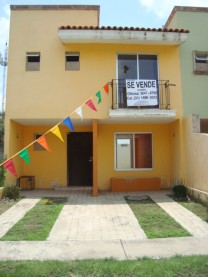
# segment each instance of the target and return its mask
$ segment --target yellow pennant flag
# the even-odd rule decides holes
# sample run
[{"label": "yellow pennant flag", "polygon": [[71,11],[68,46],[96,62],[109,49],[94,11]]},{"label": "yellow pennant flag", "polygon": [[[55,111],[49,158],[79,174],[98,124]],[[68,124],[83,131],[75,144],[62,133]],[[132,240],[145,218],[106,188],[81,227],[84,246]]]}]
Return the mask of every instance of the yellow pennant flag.
[{"label": "yellow pennant flag", "polygon": [[61,133],[58,126],[54,126],[56,127],[53,127],[50,131],[55,135],[61,140],[64,142],[63,138],[62,137]]}]

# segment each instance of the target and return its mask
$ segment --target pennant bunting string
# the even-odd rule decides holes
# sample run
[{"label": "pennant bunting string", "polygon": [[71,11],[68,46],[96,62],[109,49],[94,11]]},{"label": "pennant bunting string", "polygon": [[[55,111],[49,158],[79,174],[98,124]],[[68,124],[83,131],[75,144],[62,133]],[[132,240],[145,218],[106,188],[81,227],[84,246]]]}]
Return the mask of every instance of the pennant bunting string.
[{"label": "pennant bunting string", "polygon": [[20,157],[29,165],[30,165],[30,160],[29,153],[28,149],[24,149],[17,155]]},{"label": "pennant bunting string", "polygon": [[100,104],[102,100],[101,96],[101,92],[99,90],[96,94],[96,95],[98,99],[98,104]]},{"label": "pennant bunting string", "polygon": [[71,120],[70,117],[68,117],[64,119],[63,122],[70,130],[75,131],[75,129],[74,128]]},{"label": "pennant bunting string", "polygon": [[92,110],[97,111],[97,110],[93,103],[91,99],[90,99],[86,102],[85,103],[86,105],[92,109]]},{"label": "pennant bunting string", "polygon": [[64,141],[61,134],[60,130],[58,126],[56,126],[52,128],[51,131],[53,134],[57,136],[60,140],[64,142]]},{"label": "pennant bunting string", "polygon": [[106,83],[103,88],[104,88],[105,91],[108,95],[109,93],[109,87],[108,83]]},{"label": "pennant bunting string", "polygon": [[51,150],[48,145],[46,139],[44,135],[42,136],[36,140],[38,143],[48,151],[52,151]]},{"label": "pennant bunting string", "polygon": [[3,163],[3,167],[8,170],[16,177],[17,177],[17,173],[12,159],[11,159],[7,160],[7,161]]},{"label": "pennant bunting string", "polygon": [[76,114],[80,116],[81,120],[83,120],[82,109],[82,107],[80,107],[75,110],[75,112],[78,113]]},{"label": "pennant bunting string", "polygon": [[[0,164],[0,166],[3,166],[4,168],[9,170],[13,175],[17,176],[17,173],[12,159],[17,155],[21,158],[29,165],[30,165],[30,160],[28,148],[36,142],[38,143],[44,148],[48,151],[51,151],[50,147],[49,147],[45,137],[45,135],[51,132],[55,135],[61,140],[64,141],[58,126],[62,123],[69,127],[74,132],[74,128],[72,123],[70,117],[68,117],[58,123],[51,129],[44,133],[41,137],[27,145],[26,147],[21,150],[5,161]],[[92,97],[71,113],[70,116],[74,113],[76,113],[83,121],[83,117],[82,106],[86,105],[90,108],[95,111],[97,111],[96,107],[95,106],[92,101]],[[99,104],[102,102],[102,98],[99,90],[95,95],[96,96],[98,101],[97,103]],[[106,93],[108,94],[109,92],[109,86],[107,82],[103,87]]]}]

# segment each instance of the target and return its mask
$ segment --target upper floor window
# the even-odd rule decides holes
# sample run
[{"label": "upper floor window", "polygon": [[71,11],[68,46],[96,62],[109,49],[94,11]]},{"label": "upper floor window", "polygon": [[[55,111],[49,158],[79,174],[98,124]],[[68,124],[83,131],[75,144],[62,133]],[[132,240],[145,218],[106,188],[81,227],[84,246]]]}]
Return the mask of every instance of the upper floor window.
[{"label": "upper floor window", "polygon": [[80,69],[80,54],[77,52],[66,52],[65,57],[65,70],[70,71],[79,71]]},{"label": "upper floor window", "polygon": [[208,75],[208,50],[207,52],[201,51],[194,51],[194,74],[199,75]]},{"label": "upper floor window", "polygon": [[[118,97],[117,95],[118,103],[118,108],[123,108],[130,107],[127,105],[126,82],[127,79],[152,80],[156,80],[157,83],[158,79],[158,66],[157,55],[151,54],[118,54],[117,60],[118,92],[117,90]],[[158,105],[155,106],[158,107]]]},{"label": "upper floor window", "polygon": [[40,53],[38,52],[27,52],[26,57],[26,71],[39,71],[40,69]]}]

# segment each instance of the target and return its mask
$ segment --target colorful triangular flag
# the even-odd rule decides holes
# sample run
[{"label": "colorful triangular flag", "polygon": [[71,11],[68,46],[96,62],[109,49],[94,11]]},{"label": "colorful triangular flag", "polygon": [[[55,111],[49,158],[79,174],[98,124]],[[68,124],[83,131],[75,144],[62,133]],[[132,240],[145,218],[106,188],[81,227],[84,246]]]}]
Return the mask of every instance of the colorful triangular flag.
[{"label": "colorful triangular flag", "polygon": [[97,110],[93,103],[91,99],[90,99],[86,102],[85,103],[86,105],[92,109],[92,110],[97,111]]},{"label": "colorful triangular flag", "polygon": [[76,109],[75,112],[80,116],[81,120],[83,120],[82,109],[82,107],[80,107]]},{"label": "colorful triangular flag", "polygon": [[17,155],[20,157],[29,165],[30,165],[30,161],[29,152],[27,148],[25,149],[24,149]]},{"label": "colorful triangular flag", "polygon": [[12,159],[11,159],[7,161],[2,165],[5,169],[6,169],[10,171],[15,177],[17,177],[17,173]]},{"label": "colorful triangular flag", "polygon": [[96,95],[98,98],[98,104],[100,104],[102,100],[101,96],[101,92],[99,90],[96,94]]},{"label": "colorful triangular flag", "polygon": [[42,137],[39,137],[36,141],[43,147],[48,151],[52,151],[51,150],[48,145],[46,140],[45,136],[40,136]]},{"label": "colorful triangular flag", "polygon": [[54,135],[56,135],[61,141],[65,142],[64,141],[61,134],[59,127],[57,125],[50,130]]},{"label": "colorful triangular flag", "polygon": [[67,127],[73,131],[75,131],[75,130],[71,121],[70,117],[68,117],[64,119],[63,122]]},{"label": "colorful triangular flag", "polygon": [[106,83],[103,88],[104,88],[105,91],[108,95],[109,93],[109,87],[108,83]]}]

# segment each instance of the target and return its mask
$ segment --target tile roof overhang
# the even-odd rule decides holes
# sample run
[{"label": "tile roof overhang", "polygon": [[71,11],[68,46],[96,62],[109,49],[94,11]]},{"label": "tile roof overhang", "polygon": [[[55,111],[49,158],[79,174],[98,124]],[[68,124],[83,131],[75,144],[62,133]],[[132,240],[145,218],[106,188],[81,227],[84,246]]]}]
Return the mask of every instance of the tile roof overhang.
[{"label": "tile roof overhang", "polygon": [[188,38],[189,30],[180,29],[154,28],[123,27],[115,27],[106,26],[108,27],[88,26],[62,26],[58,28],[58,36],[61,41],[66,44],[83,43],[93,43],[98,44],[102,43],[111,44],[111,43],[116,44],[147,44],[170,45],[179,45],[185,42]]}]

